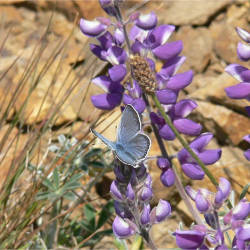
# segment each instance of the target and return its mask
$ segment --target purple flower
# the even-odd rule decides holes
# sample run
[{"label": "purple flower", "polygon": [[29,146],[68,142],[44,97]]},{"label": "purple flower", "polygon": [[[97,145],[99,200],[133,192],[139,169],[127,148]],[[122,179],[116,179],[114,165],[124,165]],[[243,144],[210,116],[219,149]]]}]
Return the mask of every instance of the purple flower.
[{"label": "purple flower", "polygon": [[[233,99],[245,99],[250,100],[250,71],[249,69],[238,64],[230,64],[230,65],[226,67],[225,71],[232,75],[236,79],[241,82],[237,84],[236,85],[225,88],[225,91],[228,96],[229,97]],[[250,60],[250,33],[245,30],[238,27],[237,26],[236,30],[238,34],[243,41],[247,43],[248,44],[238,43],[237,49],[237,52],[239,59],[243,61],[247,61]],[[249,149],[243,153],[246,159],[250,161],[250,149]],[[250,108],[246,107],[247,114],[250,116]]]},{"label": "purple flower", "polygon": [[169,203],[170,202],[168,202],[164,200],[160,199],[158,204],[156,208],[155,214],[156,216],[156,220],[158,223],[166,219],[166,217],[168,217],[171,213],[171,207]]},{"label": "purple flower", "polygon": [[97,20],[93,21],[89,21],[85,19],[81,18],[80,21],[80,28],[83,34],[84,34],[91,37],[95,37],[99,35],[103,32],[104,32],[107,27],[107,26],[103,24],[99,21]]},{"label": "purple flower", "polygon": [[163,185],[167,187],[168,187],[172,186],[175,182],[175,175],[172,168],[170,168],[166,170],[163,170],[162,175],[161,173],[160,179]]},{"label": "purple flower", "polygon": [[200,247],[203,243],[206,234],[203,232],[192,230],[184,231],[186,230],[176,230],[176,231],[174,234],[176,238],[176,242],[178,246],[179,247],[183,249],[196,249]]},{"label": "purple flower", "polygon": [[[209,165],[213,164],[220,159],[221,155],[221,149],[205,149],[206,146],[212,138],[214,136],[210,133],[203,133],[198,137],[191,142],[190,145],[192,149],[205,165]],[[204,173],[200,166],[197,163],[188,152],[186,149],[182,149],[178,154],[178,158],[182,166],[182,169],[185,174],[192,179],[196,180],[200,180],[204,178]]]},{"label": "purple flower", "polygon": [[[197,107],[197,104],[193,101],[189,99],[184,99],[186,100],[182,100],[174,105],[169,105],[166,112],[172,120],[177,130],[181,133],[192,136],[196,136],[200,134],[202,128],[201,125],[194,122],[193,121],[186,118],[191,112],[191,111]],[[162,138],[166,140],[173,140],[175,139],[175,135],[169,126],[166,124],[164,119],[159,115],[153,112],[150,115],[152,121],[157,125],[159,129],[159,133]]]},{"label": "purple flower", "polygon": [[117,215],[114,221],[113,222],[113,226],[112,224],[113,231],[116,237],[121,238],[126,238],[134,234],[135,233],[135,229],[128,223],[125,220],[118,216]]},{"label": "purple flower", "polygon": [[100,76],[93,79],[92,82],[96,85],[103,89],[106,93],[106,94],[95,95],[91,97],[92,103],[93,103],[95,107],[100,108],[98,109],[110,110],[117,106],[121,103],[124,90],[123,86],[119,82],[125,77],[126,71],[124,66],[122,65],[114,65],[109,71],[109,77],[107,76]]}]

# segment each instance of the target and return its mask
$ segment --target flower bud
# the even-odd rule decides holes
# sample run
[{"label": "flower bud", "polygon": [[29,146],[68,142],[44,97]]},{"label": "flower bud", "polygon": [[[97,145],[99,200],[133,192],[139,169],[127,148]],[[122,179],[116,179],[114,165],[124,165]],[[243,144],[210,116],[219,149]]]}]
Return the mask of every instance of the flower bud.
[{"label": "flower bud", "polygon": [[80,30],[86,35],[91,37],[95,37],[101,34],[107,27],[107,26],[103,24],[99,21],[97,20],[93,21],[89,21],[85,19],[81,18],[80,21]]},{"label": "flower bud", "polygon": [[112,226],[113,230],[114,233],[116,237],[121,238],[126,238],[134,234],[135,232],[135,230],[124,220],[118,216],[117,215],[114,221]]},{"label": "flower bud", "polygon": [[115,199],[122,200],[124,199],[123,196],[120,191],[118,186],[118,182],[116,180],[114,181],[113,181],[111,185],[110,190],[111,193],[114,198]]},{"label": "flower bud", "polygon": [[126,196],[130,201],[133,201],[135,198],[135,194],[133,189],[131,185],[131,183],[129,183],[127,187]]},{"label": "flower bud", "polygon": [[151,187],[145,186],[144,186],[141,193],[140,197],[142,201],[146,201],[151,199],[152,197],[152,191]]},{"label": "flower bud", "polygon": [[209,202],[203,195],[199,190],[198,192],[195,199],[196,206],[198,210],[202,213],[206,213],[209,209],[210,208],[210,204]]},{"label": "flower bud", "polygon": [[145,30],[150,30],[154,28],[157,24],[157,17],[155,13],[153,12],[152,12],[148,14],[142,14],[137,18],[136,22],[136,26],[137,26],[142,29]]},{"label": "flower bud", "polygon": [[149,223],[150,221],[150,209],[151,211],[150,206],[150,204],[144,204],[143,210],[141,215],[141,219],[140,219],[142,224],[145,225]]},{"label": "flower bud", "polygon": [[164,200],[160,199],[158,204],[156,208],[156,222],[160,222],[167,218],[171,213],[171,208],[170,203]]},{"label": "flower bud", "polygon": [[234,220],[244,220],[250,213],[250,204],[246,199],[242,199],[244,200],[241,200],[238,204],[233,210],[233,211],[232,215]]},{"label": "flower bud", "polygon": [[163,172],[162,173],[160,177],[161,181],[164,186],[168,187],[172,186],[175,182],[175,175],[172,169],[170,167],[169,169]]},{"label": "flower bud", "polygon": [[170,163],[168,159],[167,158],[163,158],[161,157],[157,159],[157,166],[162,170],[166,170],[170,167]]},{"label": "flower bud", "polygon": [[183,249],[195,249],[199,248],[202,244],[205,238],[206,233],[197,231],[190,230],[184,231],[186,230],[180,231],[182,230],[176,230],[176,231],[174,234],[176,238],[176,243],[178,246],[179,247]]}]

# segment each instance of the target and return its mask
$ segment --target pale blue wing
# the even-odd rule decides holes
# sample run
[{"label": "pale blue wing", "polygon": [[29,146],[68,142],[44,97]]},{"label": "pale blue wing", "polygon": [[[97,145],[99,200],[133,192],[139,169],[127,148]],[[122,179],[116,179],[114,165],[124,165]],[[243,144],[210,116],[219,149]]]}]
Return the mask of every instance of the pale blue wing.
[{"label": "pale blue wing", "polygon": [[100,139],[101,139],[101,141],[107,145],[111,150],[115,151],[116,149],[116,144],[113,142],[107,139],[99,133],[94,130],[91,129],[91,130],[94,134],[96,136]]},{"label": "pale blue wing", "polygon": [[127,142],[133,137],[141,130],[141,124],[139,115],[132,105],[126,105],[126,106],[122,114],[122,116],[120,124],[118,130],[117,142],[123,144]]},{"label": "pale blue wing", "polygon": [[151,142],[150,138],[146,135],[141,133],[139,133],[135,136],[128,142],[124,144],[117,143],[115,152],[119,160],[126,164],[130,165],[135,166],[146,157],[150,148]]}]

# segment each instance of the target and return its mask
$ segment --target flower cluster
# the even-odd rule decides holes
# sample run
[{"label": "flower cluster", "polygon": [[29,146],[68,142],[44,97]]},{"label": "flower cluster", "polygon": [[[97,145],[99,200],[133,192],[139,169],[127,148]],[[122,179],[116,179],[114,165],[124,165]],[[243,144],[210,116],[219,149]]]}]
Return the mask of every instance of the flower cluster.
[{"label": "flower cluster", "polygon": [[115,208],[117,215],[113,223],[113,231],[116,236],[120,238],[126,238],[136,233],[142,235],[146,239],[153,224],[161,222],[169,216],[171,212],[171,205],[166,201],[160,200],[157,206],[152,209],[149,203],[153,195],[152,188],[152,181],[150,176],[147,172],[145,167],[142,163],[139,168],[131,168],[131,166],[126,165],[117,160],[115,164],[114,171],[116,175],[116,180],[113,181],[111,185],[110,191],[115,201]]},{"label": "flower cluster", "polygon": [[[238,64],[229,64],[225,69],[225,71],[232,75],[235,79],[236,79],[241,82],[240,83],[234,86],[227,87],[225,90],[227,95],[231,98],[234,99],[245,99],[249,101],[250,101],[250,71],[249,69]],[[243,61],[249,61],[250,59],[250,33],[249,33],[245,30],[237,27],[236,30],[241,39],[246,43],[246,44],[239,42],[237,48],[237,50],[238,58]],[[248,149],[244,154],[246,158],[246,159],[250,161],[250,149]],[[249,143],[250,143],[250,135],[246,135],[243,139]],[[247,106],[246,109],[248,116],[250,116],[250,106]]]},{"label": "flower cluster", "polygon": [[234,231],[234,239],[231,246],[234,249],[248,249],[250,242],[250,224],[247,224],[247,218],[250,213],[250,204],[246,199],[242,199],[236,206],[222,214],[218,210],[223,207],[223,205],[228,198],[231,190],[231,186],[228,180],[224,178],[220,178],[220,182],[215,194],[206,189],[199,189],[197,192],[187,185],[186,190],[191,199],[195,202],[196,207],[201,214],[203,214],[207,225],[194,225],[191,230],[177,230],[174,234],[176,238],[176,242],[179,247],[183,249],[209,249],[208,247],[214,246],[217,249],[228,249],[225,243],[225,236],[228,231]]}]

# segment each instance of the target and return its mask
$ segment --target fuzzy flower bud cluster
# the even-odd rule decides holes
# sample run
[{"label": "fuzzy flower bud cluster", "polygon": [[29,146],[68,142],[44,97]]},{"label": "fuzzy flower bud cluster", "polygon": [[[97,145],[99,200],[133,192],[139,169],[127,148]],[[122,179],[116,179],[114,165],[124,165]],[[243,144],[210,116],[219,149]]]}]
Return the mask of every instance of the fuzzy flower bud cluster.
[{"label": "fuzzy flower bud cluster", "polygon": [[183,249],[209,249],[207,243],[208,243],[217,249],[228,249],[225,242],[225,235],[230,230],[234,232],[234,239],[231,248],[236,249],[248,249],[250,242],[250,225],[247,218],[250,214],[250,204],[246,199],[242,199],[236,206],[229,210],[228,208],[220,217],[220,209],[224,207],[225,203],[228,198],[231,191],[231,186],[229,181],[224,178],[220,178],[219,185],[215,194],[206,189],[193,190],[191,187],[187,186],[186,191],[189,196],[195,203],[196,207],[200,213],[204,215],[205,221],[207,225],[194,225],[191,230],[177,230],[174,234],[176,238],[176,242],[179,247]]},{"label": "fuzzy flower bud cluster", "polygon": [[145,167],[142,163],[139,168],[133,168],[118,161],[116,161],[114,171],[117,179],[112,182],[110,189],[111,194],[115,201],[115,210],[117,215],[113,223],[113,231],[117,238],[126,238],[136,233],[145,237],[149,232],[153,224],[161,222],[169,216],[171,212],[171,205],[166,201],[160,200],[157,206],[151,209],[150,202],[153,195],[152,188],[152,180],[150,176],[147,172]]}]

